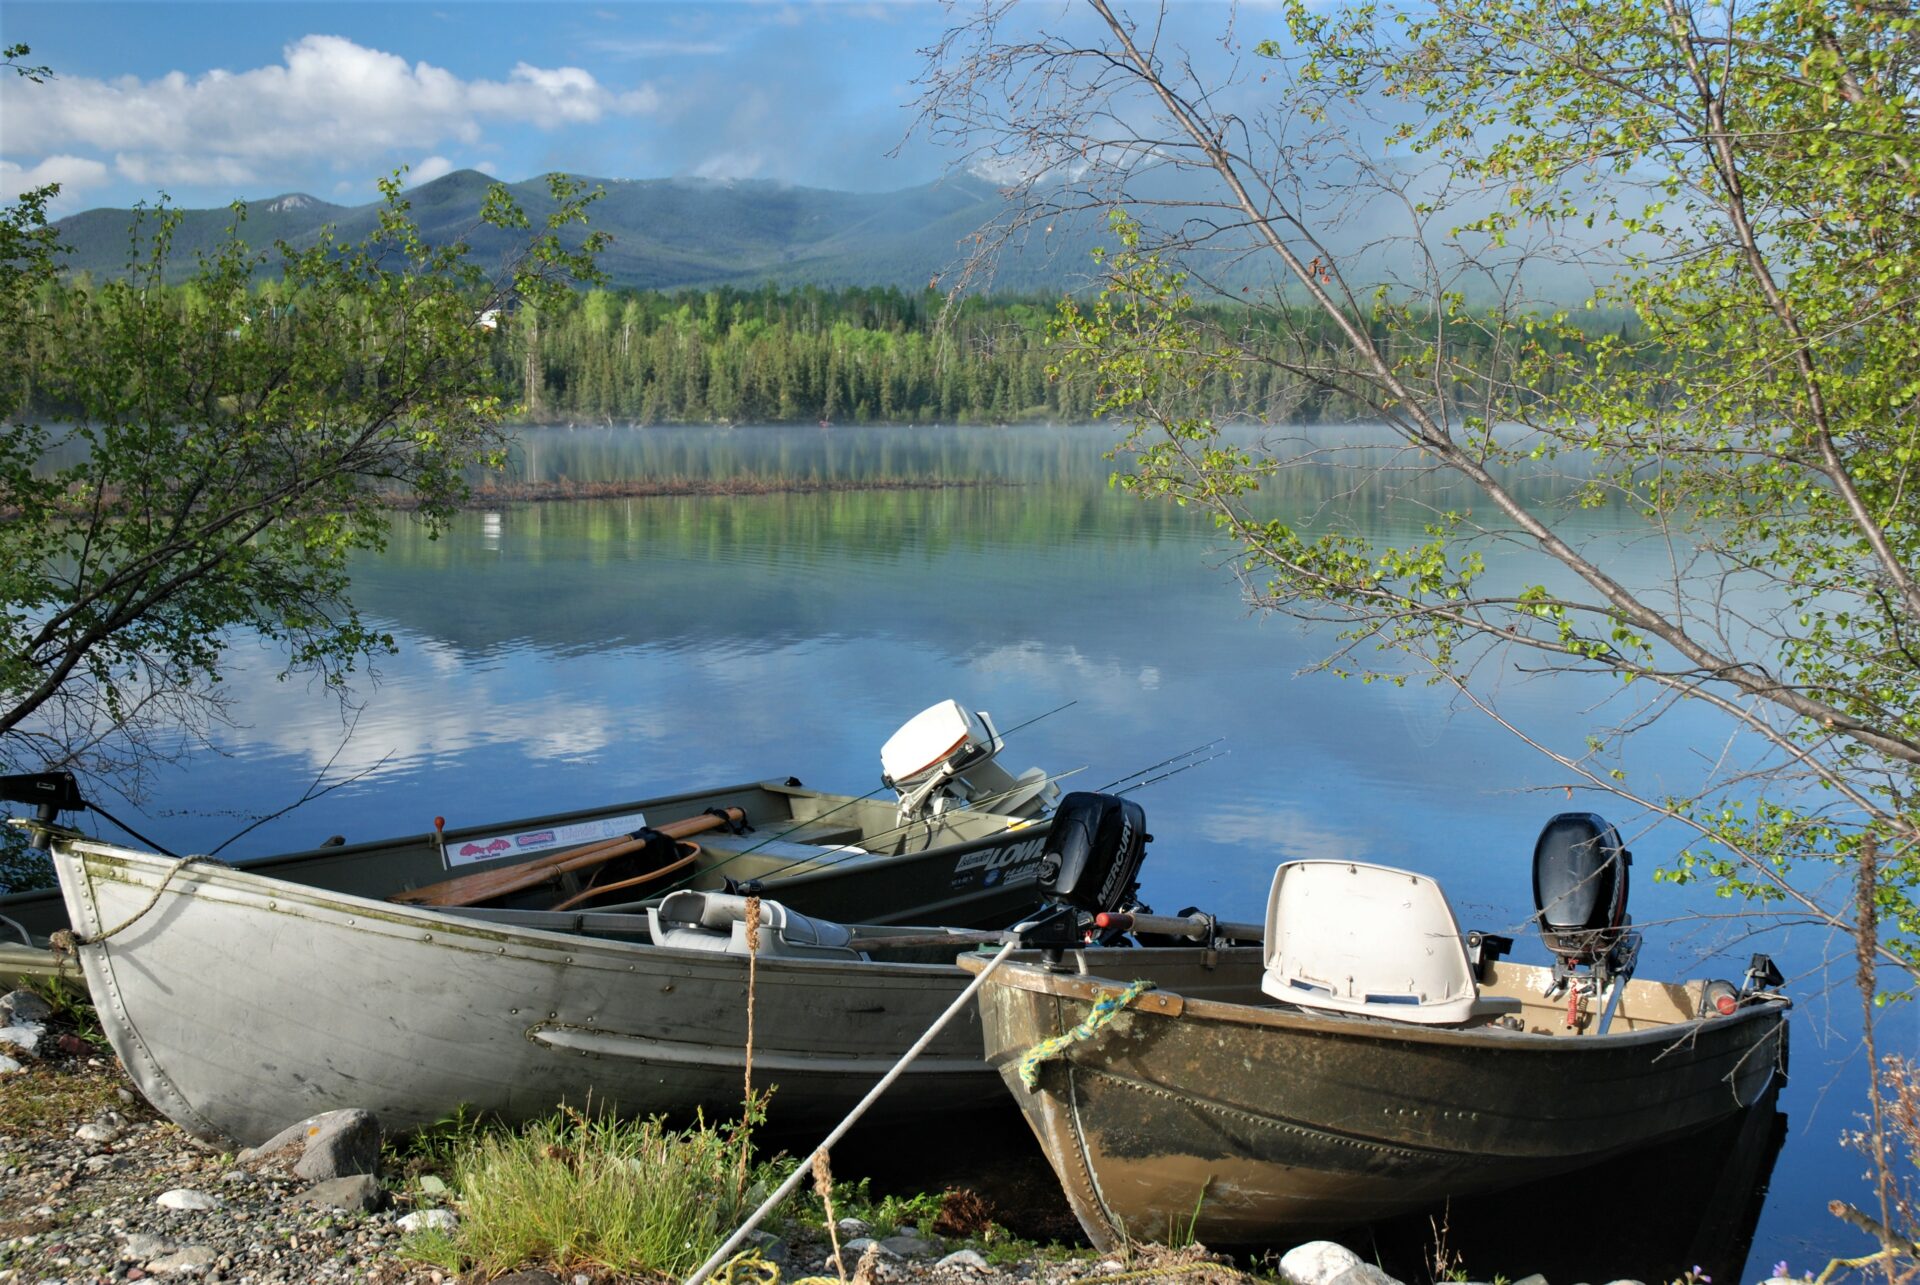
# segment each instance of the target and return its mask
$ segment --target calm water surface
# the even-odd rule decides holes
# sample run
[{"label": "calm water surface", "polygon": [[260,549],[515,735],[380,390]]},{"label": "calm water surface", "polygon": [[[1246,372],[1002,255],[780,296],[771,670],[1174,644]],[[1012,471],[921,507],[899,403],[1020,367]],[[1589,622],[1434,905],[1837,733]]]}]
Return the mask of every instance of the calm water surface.
[{"label": "calm water surface", "polygon": [[[1520,935],[1531,909],[1528,861],[1540,823],[1569,804],[1552,765],[1471,710],[1455,711],[1440,692],[1296,675],[1329,650],[1330,633],[1247,613],[1232,577],[1230,553],[1199,514],[1132,499],[1108,487],[1107,428],[1011,430],[675,429],[530,432],[521,453],[527,475],[590,482],[637,476],[998,479],[1006,486],[548,503],[466,514],[437,542],[400,518],[390,550],[355,567],[356,600],[401,646],[348,715],[326,696],[276,679],[273,657],[247,654],[228,685],[243,729],[156,786],[148,834],[177,850],[204,850],[321,782],[350,782],[251,832],[224,856],[299,848],[337,831],[351,840],[568,808],[727,781],[798,775],[810,785],[857,793],[877,786],[879,745],[911,714],[947,696],[991,712],[1004,730],[1074,701],[1011,737],[1004,764],[1080,770],[1062,788],[1097,788],[1210,741],[1227,755],[1137,792],[1156,836],[1143,888],[1152,905],[1257,920],[1276,861],[1336,854],[1419,868],[1442,879],[1464,924]],[[1866,1248],[1824,1213],[1829,1198],[1864,1199],[1859,1160],[1835,1143],[1864,1100],[1853,1003],[1817,966],[1832,943],[1804,934],[1764,942],[1796,978],[1792,1082],[1781,1099],[1788,1132],[1744,1280],[1786,1258],[1796,1272]],[[1620,814],[1637,852],[1633,912],[1648,934],[1641,975],[1738,977],[1754,945],[1711,896],[1655,884],[1650,875],[1679,841]],[[1607,1280],[1639,1223],[1608,1224],[1621,1184],[1704,1197],[1717,1153],[1598,1186],[1575,1184],[1507,1206],[1593,1249],[1584,1274]],[[1697,714],[1665,721],[1635,740],[1626,765],[1643,791],[1690,783],[1721,729]],[[1340,498],[1329,479],[1306,476],[1265,502],[1379,533],[1418,530],[1420,504],[1378,491]],[[1505,681],[1504,707],[1557,749],[1578,752],[1601,690],[1513,677]],[[1920,1026],[1910,1010],[1883,1020],[1882,1048],[1913,1052]],[[1579,514],[1585,534],[1606,537],[1613,515]],[[1519,1275],[1533,1268],[1473,1261],[1471,1270]]]}]

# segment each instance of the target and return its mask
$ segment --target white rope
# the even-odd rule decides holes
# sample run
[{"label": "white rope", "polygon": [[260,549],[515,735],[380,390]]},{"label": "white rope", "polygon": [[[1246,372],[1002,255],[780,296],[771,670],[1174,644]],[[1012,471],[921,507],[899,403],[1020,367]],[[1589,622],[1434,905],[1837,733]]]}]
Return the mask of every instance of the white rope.
[{"label": "white rope", "polygon": [[771,1210],[787,1197],[811,1171],[815,1157],[831,1149],[876,1100],[886,1091],[954,1016],[966,1006],[987,979],[1019,943],[1017,939],[1008,941],[989,961],[962,992],[837,1126],[796,1168],[791,1176],[752,1213],[746,1221],[683,1285],[702,1285],[738,1248]]}]

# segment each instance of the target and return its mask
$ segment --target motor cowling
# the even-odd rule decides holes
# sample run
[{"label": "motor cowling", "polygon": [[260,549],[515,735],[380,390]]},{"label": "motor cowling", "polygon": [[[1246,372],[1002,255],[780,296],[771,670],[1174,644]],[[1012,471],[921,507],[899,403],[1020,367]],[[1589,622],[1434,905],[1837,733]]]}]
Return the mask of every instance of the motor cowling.
[{"label": "motor cowling", "polygon": [[1057,806],[1041,857],[1039,880],[1041,890],[1049,900],[1095,914],[1118,909],[1132,899],[1148,841],[1143,808],[1133,801],[1113,795],[1082,791],[1067,794]]},{"label": "motor cowling", "polygon": [[1545,824],[1536,843],[1533,861],[1533,882],[1537,919],[1545,946],[1567,964],[1591,963],[1604,957],[1614,948],[1630,921],[1626,913],[1631,856],[1613,826],[1595,813],[1559,813]]}]

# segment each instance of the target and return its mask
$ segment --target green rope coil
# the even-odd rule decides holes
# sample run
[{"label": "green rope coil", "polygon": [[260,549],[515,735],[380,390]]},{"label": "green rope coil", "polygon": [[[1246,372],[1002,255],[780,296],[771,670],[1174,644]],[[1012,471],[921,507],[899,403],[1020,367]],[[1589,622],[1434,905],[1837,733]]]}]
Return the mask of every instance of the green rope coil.
[{"label": "green rope coil", "polygon": [[1131,983],[1124,991],[1104,997],[1096,1003],[1088,1017],[1066,1033],[1043,1040],[1032,1048],[1022,1057],[1019,1067],[1020,1078],[1027,1091],[1037,1089],[1041,1064],[1060,1056],[1073,1045],[1090,1039],[1143,993],[1156,988],[1156,983],[1142,978]]}]

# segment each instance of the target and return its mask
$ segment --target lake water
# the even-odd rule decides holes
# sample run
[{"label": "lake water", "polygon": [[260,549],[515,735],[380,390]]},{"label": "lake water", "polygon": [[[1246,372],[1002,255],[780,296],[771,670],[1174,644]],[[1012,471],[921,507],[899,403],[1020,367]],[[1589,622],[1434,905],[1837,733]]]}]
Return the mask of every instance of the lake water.
[{"label": "lake water", "polygon": [[[1331,633],[1248,613],[1231,574],[1231,555],[1202,516],[1110,489],[1107,427],[945,430],[672,429],[529,432],[521,464],[531,478],[599,482],[631,477],[940,478],[1001,484],[961,488],[554,502],[467,513],[437,542],[399,518],[390,550],[356,566],[356,601],[401,647],[348,716],[326,695],[276,681],[272,656],[244,653],[228,685],[242,729],[221,735],[223,752],[161,776],[140,829],[176,851],[207,851],[253,818],[293,803],[316,781],[350,782],[251,832],[224,857],[304,847],[333,832],[354,840],[560,809],[726,781],[797,775],[810,785],[858,793],[878,786],[880,744],[913,713],[948,696],[989,712],[1010,735],[1004,765],[1078,771],[1062,788],[1097,788],[1204,744],[1225,755],[1137,791],[1156,838],[1144,876],[1145,898],[1163,912],[1195,905],[1230,918],[1258,919],[1276,861],[1335,854],[1418,868],[1442,879],[1464,925],[1522,936],[1532,907],[1528,865],[1539,824],[1568,805],[1560,771],[1472,710],[1455,710],[1440,691],[1298,674],[1330,649]],[[1618,814],[1636,850],[1633,914],[1648,935],[1641,976],[1739,976],[1752,949],[1771,949],[1794,978],[1793,1078],[1782,1099],[1787,1138],[1742,1280],[1754,1281],[1783,1258],[1798,1272],[1871,1247],[1825,1214],[1828,1199],[1866,1200],[1859,1159],[1835,1141],[1865,1103],[1849,965],[1821,972],[1827,939],[1773,932],[1757,945],[1722,901],[1652,882],[1678,840]],[[1702,1185],[1717,1157],[1693,1155],[1694,1165],[1515,1199],[1507,1209],[1559,1229],[1596,1281],[1616,1272],[1607,1255],[1638,1233],[1609,1214],[1621,1185]],[[1685,786],[1724,730],[1692,712],[1636,736],[1626,765],[1642,790]],[[1509,677],[1503,705],[1556,748],[1577,752],[1592,722],[1597,689]],[[1423,514],[1404,491],[1339,498],[1330,477],[1307,474],[1264,502],[1293,510],[1311,504],[1365,532],[1416,531]],[[1882,1019],[1882,1051],[1914,1051],[1920,1029],[1911,1005]],[[1584,532],[1604,537],[1617,514],[1580,513]],[[1630,579],[1637,550],[1623,546],[1616,564]],[[1521,942],[1520,958],[1544,960],[1537,943]]]}]

